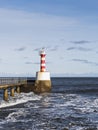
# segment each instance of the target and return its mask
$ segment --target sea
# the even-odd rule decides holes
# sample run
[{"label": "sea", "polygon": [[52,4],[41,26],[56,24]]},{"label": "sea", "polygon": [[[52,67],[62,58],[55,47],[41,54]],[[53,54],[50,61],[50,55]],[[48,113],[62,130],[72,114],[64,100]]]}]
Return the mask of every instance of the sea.
[{"label": "sea", "polygon": [[4,101],[2,97],[3,90],[0,90],[0,130],[98,130],[98,78],[86,77],[53,77],[52,79],[51,77],[52,85],[52,89],[50,93],[35,94],[32,92],[28,93],[24,93],[18,94],[16,92],[14,97],[9,97],[9,98],[8,102]]}]

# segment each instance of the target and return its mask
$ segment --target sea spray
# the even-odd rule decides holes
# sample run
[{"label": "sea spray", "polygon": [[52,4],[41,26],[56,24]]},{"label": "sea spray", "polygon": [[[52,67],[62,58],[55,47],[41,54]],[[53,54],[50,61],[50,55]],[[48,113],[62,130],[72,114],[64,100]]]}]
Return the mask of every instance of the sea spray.
[{"label": "sea spray", "polygon": [[23,103],[30,101],[36,100],[40,100],[41,98],[42,97],[35,94],[32,92],[28,93],[24,93],[16,94],[16,92],[14,97],[9,97],[9,98],[8,102],[7,102],[3,100],[0,101],[0,108],[8,107],[12,106]]}]

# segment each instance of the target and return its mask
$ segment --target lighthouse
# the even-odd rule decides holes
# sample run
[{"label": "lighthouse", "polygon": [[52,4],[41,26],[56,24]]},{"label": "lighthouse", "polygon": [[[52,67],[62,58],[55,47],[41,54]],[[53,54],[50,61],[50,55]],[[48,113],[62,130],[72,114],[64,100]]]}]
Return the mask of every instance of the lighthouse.
[{"label": "lighthouse", "polygon": [[46,60],[45,59],[46,55],[45,50],[43,47],[40,51],[39,56],[40,54],[40,70],[37,72],[36,73],[35,90],[35,92],[39,93],[44,92],[49,92],[51,89],[51,85],[50,72],[46,71]]}]

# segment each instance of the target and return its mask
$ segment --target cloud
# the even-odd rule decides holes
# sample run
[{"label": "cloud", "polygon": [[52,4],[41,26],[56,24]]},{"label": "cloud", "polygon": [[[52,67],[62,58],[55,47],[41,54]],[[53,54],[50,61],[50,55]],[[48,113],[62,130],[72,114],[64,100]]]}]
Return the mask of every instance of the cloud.
[{"label": "cloud", "polygon": [[71,43],[78,44],[82,44],[91,43],[91,41],[83,40],[79,40],[81,41],[71,41]]},{"label": "cloud", "polygon": [[35,62],[32,64],[36,64],[37,65],[41,63],[39,62]]},{"label": "cloud", "polygon": [[40,48],[35,48],[34,51],[40,51],[42,49]]},{"label": "cloud", "polygon": [[27,48],[25,47],[21,47],[14,50],[18,51],[23,51]]},{"label": "cloud", "polygon": [[89,61],[84,59],[72,59],[72,61],[81,62],[86,64],[90,64],[93,65],[98,66],[98,63],[96,62]]},{"label": "cloud", "polygon": [[71,47],[67,48],[67,50],[73,50],[77,48],[74,47]]},{"label": "cloud", "polygon": [[34,64],[31,62],[25,62],[25,64]]},{"label": "cloud", "polygon": [[81,62],[88,63],[88,60],[80,59],[72,59],[73,61],[77,61]]},{"label": "cloud", "polygon": [[22,31],[17,33],[25,32],[27,31],[28,33],[28,28],[32,30],[30,31],[34,30],[34,35],[37,32],[43,33],[44,30],[46,34],[46,30],[48,30],[50,32],[56,30],[54,31],[60,30],[66,27],[71,27],[75,25],[77,25],[78,21],[75,18],[71,17],[59,16],[46,14],[44,13],[34,13],[25,11],[17,10],[10,9],[0,8],[0,29],[1,27],[3,31],[6,30],[4,31],[9,31],[9,28],[11,32],[12,30],[12,33],[17,30],[18,31]]},{"label": "cloud", "polygon": [[67,51],[73,50],[86,51],[91,51],[93,49],[81,47],[70,47],[66,49],[69,50]]},{"label": "cloud", "polygon": [[28,59],[30,57],[25,56],[24,59]]},{"label": "cloud", "polygon": [[46,63],[46,64],[50,64],[53,63],[49,61],[47,62]]},{"label": "cloud", "polygon": [[49,49],[51,51],[57,51],[58,50],[58,46],[57,45]]}]

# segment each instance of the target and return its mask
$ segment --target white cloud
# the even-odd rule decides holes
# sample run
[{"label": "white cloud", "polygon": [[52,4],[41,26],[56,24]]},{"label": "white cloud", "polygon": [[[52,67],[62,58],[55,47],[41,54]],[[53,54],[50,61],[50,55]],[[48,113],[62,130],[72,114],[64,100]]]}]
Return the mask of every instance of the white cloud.
[{"label": "white cloud", "polygon": [[60,27],[64,27],[73,26],[73,25],[78,23],[77,22],[75,19],[68,17],[58,16],[50,15],[39,13],[33,13],[22,11],[17,10],[5,9],[1,8],[0,11],[0,26],[3,27],[1,26],[5,27],[9,26],[24,27],[22,26],[27,27],[33,27],[38,29],[38,27],[40,31],[40,27],[42,29],[52,28],[50,29],[54,28],[56,29]]},{"label": "white cloud", "polygon": [[[40,44],[40,48],[41,47],[45,45],[54,39],[58,40],[63,35],[69,35],[65,30],[72,27],[77,26],[78,21],[75,19],[70,17],[58,16],[50,15],[39,13],[28,12],[19,10],[14,10],[10,9],[0,8],[0,43],[7,44],[18,44],[22,46],[24,46],[24,44],[30,44],[28,43],[35,44]],[[52,42],[51,44],[53,44]]]}]

